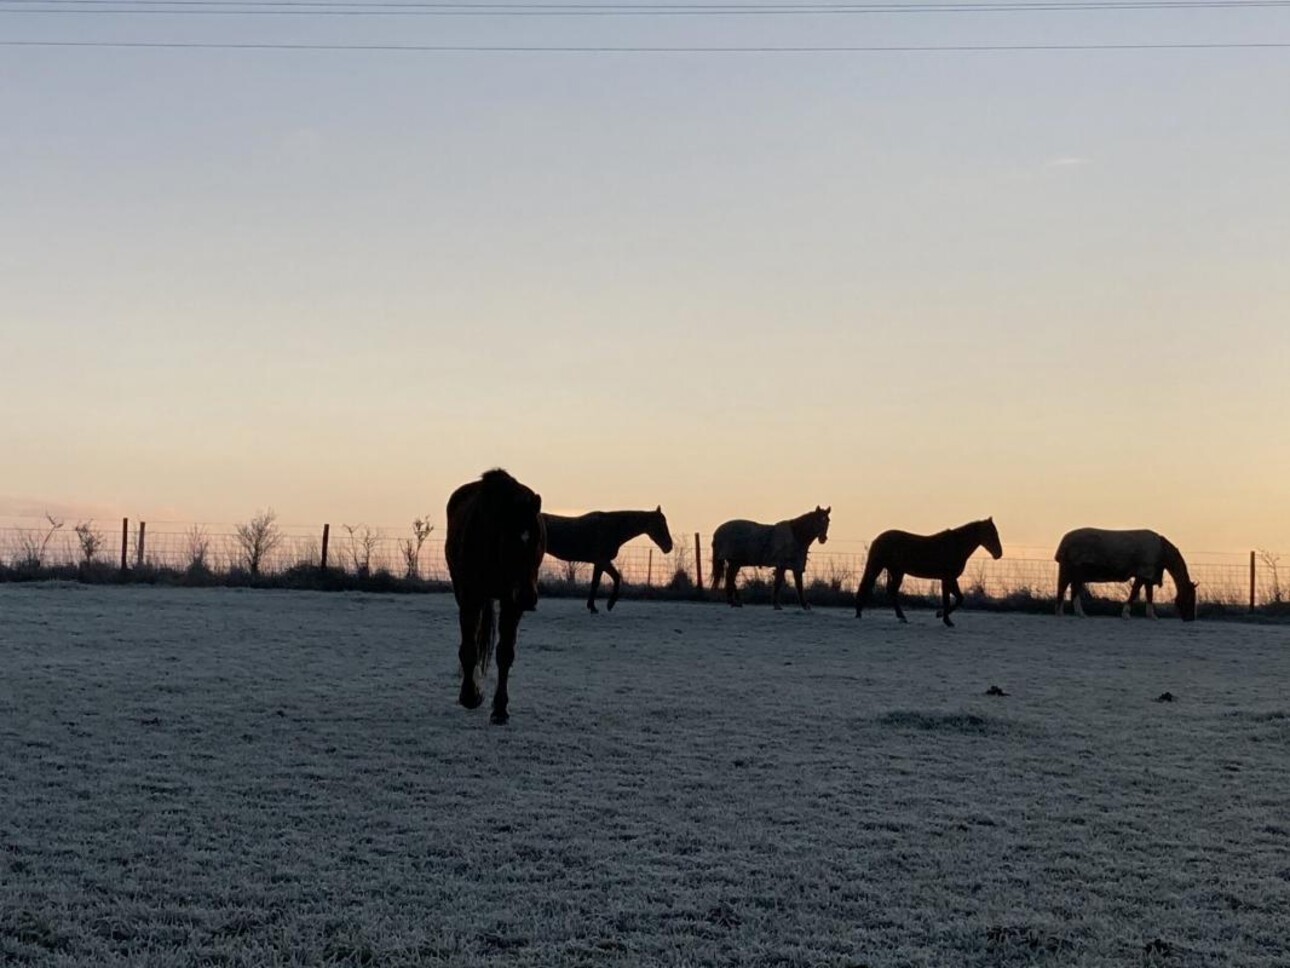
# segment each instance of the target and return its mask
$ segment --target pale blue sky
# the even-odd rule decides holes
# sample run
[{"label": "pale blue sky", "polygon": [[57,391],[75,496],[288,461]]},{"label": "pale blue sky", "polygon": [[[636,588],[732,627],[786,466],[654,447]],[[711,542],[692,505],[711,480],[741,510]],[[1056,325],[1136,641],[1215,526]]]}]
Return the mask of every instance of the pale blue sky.
[{"label": "pale blue sky", "polygon": [[[664,506],[677,529],[708,531],[727,516],[778,518],[831,502],[837,537],[863,539],[888,525],[930,530],[993,513],[1007,541],[1046,545],[1077,524],[1157,526],[1187,548],[1290,547],[1290,462],[1286,442],[1290,240],[1290,49],[780,54],[385,53],[0,47],[1,347],[6,363],[0,514],[49,502],[105,513],[229,520],[272,505],[284,519],[398,522],[441,507],[451,487],[498,463],[543,492],[551,508]],[[1290,8],[1017,15],[456,21],[441,18],[105,17],[0,14],[0,39],[651,45],[1290,42]]]}]

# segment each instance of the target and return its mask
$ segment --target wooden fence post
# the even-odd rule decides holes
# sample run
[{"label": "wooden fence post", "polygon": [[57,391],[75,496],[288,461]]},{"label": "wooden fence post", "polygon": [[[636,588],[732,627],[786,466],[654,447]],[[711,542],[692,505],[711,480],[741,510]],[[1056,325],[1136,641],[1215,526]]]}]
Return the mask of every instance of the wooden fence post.
[{"label": "wooden fence post", "polygon": [[1252,549],[1249,556],[1249,609],[1252,614],[1256,609],[1256,553]]},{"label": "wooden fence post", "polygon": [[696,586],[699,591],[703,589],[702,564],[700,540],[699,532],[696,532],[694,536],[695,542],[695,558],[696,580]]},{"label": "wooden fence post", "polygon": [[128,566],[128,518],[123,518],[122,527],[122,540],[120,562],[120,569],[122,574],[126,573]]},{"label": "wooden fence post", "polygon": [[139,524],[137,546],[137,567],[142,568],[144,563],[145,551],[145,542],[146,522],[141,521]]},{"label": "wooden fence post", "polygon": [[647,570],[647,580],[646,584],[648,588],[652,586],[652,547],[648,549]]},{"label": "wooden fence post", "polygon": [[325,572],[327,568],[329,539],[329,524],[325,523],[323,529],[321,547],[321,570]]}]

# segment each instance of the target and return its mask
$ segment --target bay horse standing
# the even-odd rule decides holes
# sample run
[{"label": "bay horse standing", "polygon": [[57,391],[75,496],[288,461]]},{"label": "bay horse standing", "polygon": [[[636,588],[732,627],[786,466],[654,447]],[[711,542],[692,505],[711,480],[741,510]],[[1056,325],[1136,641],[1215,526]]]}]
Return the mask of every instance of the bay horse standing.
[{"label": "bay horse standing", "polygon": [[648,535],[665,555],[672,551],[673,543],[666,518],[659,505],[654,511],[597,511],[574,517],[543,514],[547,538],[547,553],[554,558],[566,561],[592,563],[593,569],[587,607],[590,613],[598,613],[595,601],[602,574],[608,574],[613,584],[606,606],[611,612],[619,597],[622,576],[612,563],[623,544],[643,534]]},{"label": "bay horse standing", "polygon": [[734,607],[741,607],[736,586],[736,576],[742,566],[769,566],[775,568],[771,602],[776,610],[781,610],[779,599],[786,569],[792,571],[799,603],[804,610],[811,610],[804,593],[802,576],[805,569],[808,551],[812,542],[826,543],[832,507],[822,508],[817,505],[815,510],[772,525],[740,519],[725,522],[715,530],[712,540],[712,586],[715,591],[720,587],[724,575],[727,602]]},{"label": "bay horse standing", "polygon": [[952,627],[951,612],[961,606],[964,597],[957,581],[969,557],[982,545],[997,561],[1003,554],[999,535],[991,517],[932,535],[921,535],[898,530],[887,530],[878,535],[870,545],[865,569],[856,592],[856,618],[861,617],[878,576],[884,569],[888,572],[887,593],[896,615],[901,622],[907,621],[899,602],[899,588],[905,575],[941,581],[943,607],[936,613],[946,626]]},{"label": "bay horse standing", "polygon": [[[508,675],[514,659],[518,626],[522,612],[536,608],[538,569],[544,556],[545,538],[540,496],[504,471],[497,468],[458,488],[448,499],[445,555],[459,612],[461,639],[459,650],[462,679],[458,702],[467,708],[476,709],[483,700],[477,679],[487,675],[496,629],[498,678],[492,706],[491,722],[502,725],[508,721]],[[500,604],[500,618],[494,619],[493,600]]]},{"label": "bay horse standing", "polygon": [[1192,582],[1185,562],[1178,548],[1160,534],[1147,529],[1117,530],[1082,528],[1067,533],[1061,540],[1054,556],[1059,565],[1056,614],[1062,615],[1066,590],[1070,588],[1074,614],[1083,617],[1082,594],[1086,583],[1133,581],[1132,589],[1122,609],[1122,617],[1127,619],[1141,589],[1145,588],[1147,617],[1154,618],[1153,589],[1162,583],[1164,572],[1168,572],[1177,590],[1175,602],[1180,617],[1187,622],[1196,618],[1196,583]]}]

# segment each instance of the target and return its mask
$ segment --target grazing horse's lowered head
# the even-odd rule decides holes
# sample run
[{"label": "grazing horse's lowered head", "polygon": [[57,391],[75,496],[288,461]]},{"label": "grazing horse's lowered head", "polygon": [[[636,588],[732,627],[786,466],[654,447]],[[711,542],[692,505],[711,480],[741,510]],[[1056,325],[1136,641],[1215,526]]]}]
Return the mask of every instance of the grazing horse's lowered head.
[{"label": "grazing horse's lowered head", "polygon": [[653,512],[648,512],[648,525],[646,533],[651,540],[657,545],[664,554],[670,554],[673,549],[673,541],[666,518],[659,504]]},{"label": "grazing horse's lowered head", "polygon": [[[535,609],[538,597],[537,573],[545,553],[546,531],[540,512],[542,497],[501,470],[492,470],[455,490],[448,501],[445,555],[459,611],[461,642],[459,650],[462,678],[459,702],[468,708],[476,708],[482,701],[476,673],[487,674],[496,633],[498,676],[491,721],[501,724],[508,720],[508,674],[514,659],[518,625],[522,612]],[[493,601],[499,602],[500,615],[495,621]]]}]

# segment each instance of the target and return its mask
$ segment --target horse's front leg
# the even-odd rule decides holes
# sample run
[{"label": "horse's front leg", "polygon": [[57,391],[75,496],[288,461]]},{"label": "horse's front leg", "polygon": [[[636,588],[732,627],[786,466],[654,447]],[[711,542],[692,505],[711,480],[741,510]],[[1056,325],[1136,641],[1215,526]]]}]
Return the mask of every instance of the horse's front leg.
[{"label": "horse's front leg", "polygon": [[607,609],[612,611],[619,597],[621,585],[621,573],[615,568],[612,561],[604,565],[605,572],[609,575],[613,582],[613,586],[607,602]]},{"label": "horse's front leg", "polygon": [[810,610],[810,606],[806,600],[804,592],[802,570],[794,567],[793,574],[796,591],[801,608],[805,610]]},{"label": "horse's front leg", "polygon": [[1077,582],[1072,582],[1071,589],[1073,612],[1077,617],[1084,618],[1086,614],[1083,607],[1084,584],[1081,580]]},{"label": "horse's front leg", "polygon": [[784,569],[781,567],[775,567],[773,575],[772,598],[773,609],[777,610],[781,610],[780,600],[780,594],[784,581]]},{"label": "horse's front leg", "polygon": [[598,563],[594,563],[588,599],[586,604],[589,612],[594,614],[598,612],[595,602],[595,598],[597,593],[602,574],[602,565]]},{"label": "horse's front leg", "polygon": [[459,659],[462,677],[458,701],[464,708],[473,709],[480,707],[483,698],[476,682],[476,668],[478,661],[476,641],[483,608],[473,602],[459,602],[459,620],[461,639],[459,650]]},{"label": "horse's front leg", "polygon": [[505,725],[509,719],[508,708],[508,682],[509,672],[515,657],[518,625],[522,612],[512,601],[502,603],[499,621],[497,653],[497,681],[490,719],[493,724]]},{"label": "horse's front leg", "polygon": [[1136,601],[1140,590],[1143,586],[1143,580],[1139,578],[1135,578],[1128,598],[1122,608],[1121,617],[1128,620],[1131,616],[1131,610],[1132,606]]},{"label": "horse's front leg", "polygon": [[1065,565],[1059,565],[1057,593],[1055,612],[1056,616],[1062,616],[1064,609],[1064,601],[1066,593],[1071,584],[1071,581]]}]

